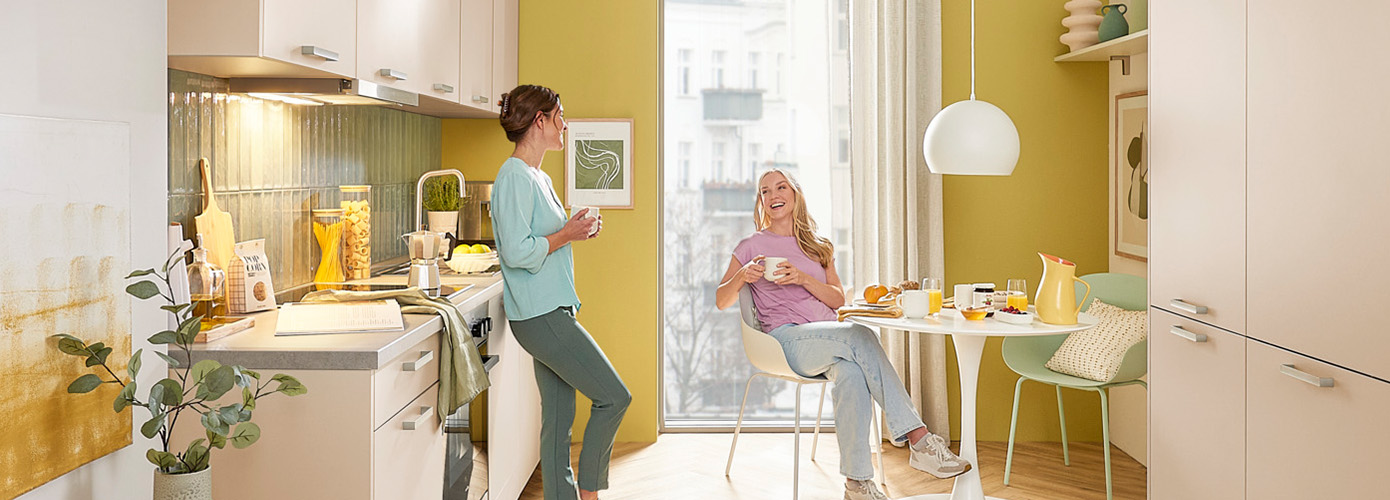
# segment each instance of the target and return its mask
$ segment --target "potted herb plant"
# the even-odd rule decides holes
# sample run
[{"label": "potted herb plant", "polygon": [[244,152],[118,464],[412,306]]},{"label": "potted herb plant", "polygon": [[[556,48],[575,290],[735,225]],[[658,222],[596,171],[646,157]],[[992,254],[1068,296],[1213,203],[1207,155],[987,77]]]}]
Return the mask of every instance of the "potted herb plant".
[{"label": "potted herb plant", "polygon": [[[136,379],[142,364],[143,348],[132,354],[125,374],[118,374],[106,363],[113,349],[101,342],[89,343],[73,335],[57,333],[57,349],[64,353],[85,359],[85,364],[96,372],[83,375],[68,385],[67,392],[76,394],[89,393],[103,384],[119,384],[123,388],[112,404],[117,414],[132,406],[144,407],[151,417],[140,426],[141,434],[148,438],[158,438],[159,446],[148,450],[145,457],[156,467],[154,477],[154,500],[191,499],[211,499],[210,455],[213,448],[222,449],[229,444],[238,450],[253,445],[261,436],[260,427],[250,421],[259,399],[277,393],[293,396],[307,393],[307,388],[291,375],[277,374],[263,380],[261,373],[234,365],[223,365],[214,360],[203,360],[187,365],[161,352],[154,352],[169,365],[170,375],[147,388],[143,399],[138,392]],[[191,304],[174,304],[168,272],[176,252],[159,271],[151,269],[133,271],[126,279],[149,277],[130,284],[125,292],[141,300],[159,297],[166,303],[159,307],[177,318],[178,329],[161,331],[148,339],[150,343],[174,346],[184,351],[184,358],[191,360],[190,347],[199,332],[202,316],[194,316]],[[178,448],[171,442],[174,427],[180,417],[197,415],[206,435]],[[241,397],[229,404],[217,400],[240,387]]]},{"label": "potted herb plant", "polygon": [[424,192],[422,203],[424,209],[427,213],[428,226],[430,231],[457,234],[458,214],[461,202],[458,178],[451,176],[438,176],[425,179]]}]

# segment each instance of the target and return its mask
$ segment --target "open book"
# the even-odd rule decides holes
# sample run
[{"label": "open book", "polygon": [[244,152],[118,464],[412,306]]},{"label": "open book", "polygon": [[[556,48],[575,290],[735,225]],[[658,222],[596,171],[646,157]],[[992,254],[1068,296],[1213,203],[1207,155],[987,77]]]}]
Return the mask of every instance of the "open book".
[{"label": "open book", "polygon": [[385,300],[342,302],[324,302],[320,303],[306,302],[286,303],[280,307],[276,329],[276,335],[296,335],[342,333],[362,333],[400,331],[404,331],[404,323],[399,304],[393,299]]}]

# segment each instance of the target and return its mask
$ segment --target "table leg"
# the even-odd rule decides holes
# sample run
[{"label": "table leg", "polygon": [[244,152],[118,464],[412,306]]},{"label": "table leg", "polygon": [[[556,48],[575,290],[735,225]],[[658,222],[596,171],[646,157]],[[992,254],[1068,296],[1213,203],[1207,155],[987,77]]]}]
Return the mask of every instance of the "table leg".
[{"label": "table leg", "polygon": [[976,433],[976,415],[978,375],[986,337],[973,335],[956,335],[952,337],[957,355],[961,393],[961,439],[960,456],[972,463],[971,471],[955,477],[952,494],[922,495],[904,498],[899,500],[983,500],[987,499],[998,500],[984,495],[980,479],[980,465],[978,461]]}]

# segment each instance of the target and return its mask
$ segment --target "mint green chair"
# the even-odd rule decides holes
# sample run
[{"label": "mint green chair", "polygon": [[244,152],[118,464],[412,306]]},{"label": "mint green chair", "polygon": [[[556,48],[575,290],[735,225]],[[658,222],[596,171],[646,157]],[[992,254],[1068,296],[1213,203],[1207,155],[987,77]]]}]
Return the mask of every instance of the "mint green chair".
[{"label": "mint green chair", "polygon": [[[1009,485],[1021,388],[1025,379],[1055,386],[1062,437],[1064,464],[1070,465],[1061,388],[1067,388],[1094,391],[1100,395],[1102,416],[1107,500],[1112,498],[1112,488],[1107,389],[1134,384],[1148,387],[1141,379],[1147,372],[1147,341],[1136,344],[1126,352],[1118,372],[1111,380],[1100,382],[1058,373],[1044,366],[1070,334],[1049,336],[1005,338],[1002,347],[1002,356],[1008,367],[1020,375],[1015,388],[1004,483]],[[1097,297],[1106,303],[1128,310],[1147,310],[1147,279],[1131,275],[1112,273],[1099,273],[1080,277],[1091,285],[1090,297],[1081,308],[1086,311]],[[1082,286],[1078,282],[1076,296],[1084,298]]]}]

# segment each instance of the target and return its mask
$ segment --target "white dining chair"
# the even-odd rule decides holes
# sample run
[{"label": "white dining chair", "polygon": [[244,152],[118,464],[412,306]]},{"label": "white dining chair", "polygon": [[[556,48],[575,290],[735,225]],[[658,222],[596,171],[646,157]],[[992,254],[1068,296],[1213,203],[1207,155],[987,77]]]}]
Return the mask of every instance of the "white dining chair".
[{"label": "white dining chair", "polygon": [[[792,370],[778,341],[761,330],[755,306],[747,286],[740,290],[740,303],[742,339],[746,355],[752,365],[759,371],[750,376],[746,385],[724,475],[729,476],[746,406],[748,393],[753,380],[760,376],[788,381],[797,384],[794,420],[794,445],[793,500],[798,499],[801,389],[805,384],[821,384],[821,390],[810,460],[814,461],[825,397],[825,384],[830,381],[823,375],[804,377]],[[879,414],[874,410],[872,448],[877,457],[878,463],[876,474],[879,483],[883,485],[883,475]]]}]

